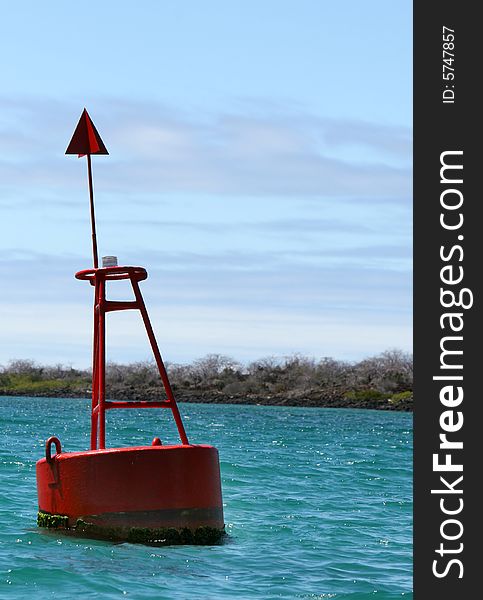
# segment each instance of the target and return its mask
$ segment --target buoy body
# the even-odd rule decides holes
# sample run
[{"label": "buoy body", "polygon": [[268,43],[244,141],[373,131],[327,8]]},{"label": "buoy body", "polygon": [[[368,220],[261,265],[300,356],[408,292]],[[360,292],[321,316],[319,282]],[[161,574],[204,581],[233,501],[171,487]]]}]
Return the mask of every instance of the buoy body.
[{"label": "buoy body", "polygon": [[[94,318],[93,377],[91,415],[91,449],[83,452],[62,452],[60,441],[53,436],[46,441],[46,456],[37,462],[36,470],[39,507],[38,525],[90,537],[149,543],[184,543],[207,544],[218,542],[224,534],[223,509],[218,452],[216,448],[206,445],[194,445],[189,443],[139,287],[139,282],[147,278],[147,272],[141,267],[120,267],[115,266],[85,270],[75,274],[78,279],[89,281],[95,287]],[[139,309],[166,394],[166,401],[107,401],[105,390],[105,319],[108,312]],[[105,448],[105,414],[106,410],[131,408],[170,408],[177,427],[181,445],[162,445],[160,438],[154,438],[152,445],[122,448]],[[106,300],[106,283],[123,279],[130,280],[135,300],[123,302]]]},{"label": "buoy body", "polygon": [[168,446],[157,445],[142,447],[116,448],[102,450],[62,453],[37,461],[37,484],[40,514],[61,517],[53,520],[54,526],[83,535],[118,540],[179,543],[187,536],[194,542],[212,543],[222,536],[224,525],[218,451],[214,447],[206,445],[178,445]]}]

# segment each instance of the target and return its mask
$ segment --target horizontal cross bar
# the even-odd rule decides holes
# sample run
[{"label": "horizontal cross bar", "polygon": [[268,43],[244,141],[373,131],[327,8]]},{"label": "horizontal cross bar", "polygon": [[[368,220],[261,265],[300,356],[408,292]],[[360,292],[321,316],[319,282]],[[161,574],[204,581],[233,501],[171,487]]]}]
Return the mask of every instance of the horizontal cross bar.
[{"label": "horizontal cross bar", "polygon": [[139,305],[137,301],[104,301],[103,306],[105,312],[114,311],[134,309],[139,309]]},{"label": "horizontal cross bar", "polygon": [[147,401],[105,401],[105,409],[124,408],[167,408],[171,407],[171,403],[168,401],[155,402]]}]

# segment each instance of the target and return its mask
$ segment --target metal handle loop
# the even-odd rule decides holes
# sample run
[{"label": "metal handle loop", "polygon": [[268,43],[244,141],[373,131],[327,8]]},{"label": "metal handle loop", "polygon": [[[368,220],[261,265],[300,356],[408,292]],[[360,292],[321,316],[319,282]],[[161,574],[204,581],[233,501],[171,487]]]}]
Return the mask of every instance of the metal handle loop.
[{"label": "metal handle loop", "polygon": [[[61,447],[61,443],[59,439],[55,436],[52,436],[47,439],[45,447],[46,454],[46,458],[47,462],[52,462],[52,461],[56,456],[60,454],[62,450]],[[56,453],[55,453],[54,457],[52,457],[51,452],[51,448],[52,444],[55,444]]]}]

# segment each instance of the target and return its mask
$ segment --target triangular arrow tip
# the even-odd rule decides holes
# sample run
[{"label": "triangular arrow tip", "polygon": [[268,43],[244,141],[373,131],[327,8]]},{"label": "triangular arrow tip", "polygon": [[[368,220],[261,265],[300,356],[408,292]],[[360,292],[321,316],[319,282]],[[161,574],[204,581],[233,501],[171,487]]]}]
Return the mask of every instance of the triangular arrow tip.
[{"label": "triangular arrow tip", "polygon": [[80,157],[85,155],[96,154],[107,155],[109,154],[85,107],[65,153],[66,154],[76,154]]}]

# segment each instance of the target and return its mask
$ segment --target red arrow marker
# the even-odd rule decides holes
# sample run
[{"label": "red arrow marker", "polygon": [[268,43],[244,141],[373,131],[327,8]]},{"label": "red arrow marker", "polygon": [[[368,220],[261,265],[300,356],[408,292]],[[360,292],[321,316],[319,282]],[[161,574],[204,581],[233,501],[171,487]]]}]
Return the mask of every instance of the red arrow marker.
[{"label": "red arrow marker", "polygon": [[86,109],[84,109],[65,154],[76,154],[80,157],[85,155],[94,154],[108,155],[109,154]]}]

